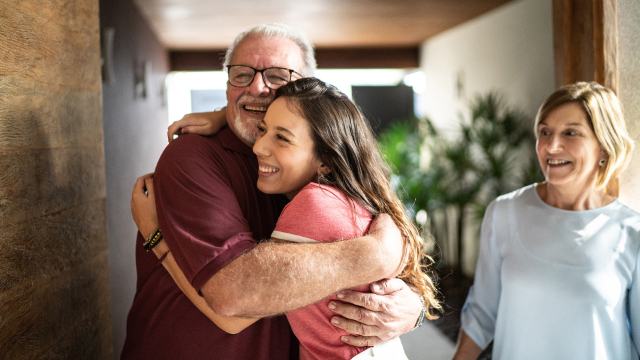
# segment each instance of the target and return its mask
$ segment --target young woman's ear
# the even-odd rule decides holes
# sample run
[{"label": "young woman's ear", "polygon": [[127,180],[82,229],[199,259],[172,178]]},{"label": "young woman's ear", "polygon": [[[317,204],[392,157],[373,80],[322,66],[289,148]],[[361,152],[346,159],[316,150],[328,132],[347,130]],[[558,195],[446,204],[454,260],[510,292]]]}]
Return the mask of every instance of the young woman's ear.
[{"label": "young woman's ear", "polygon": [[331,171],[331,169],[327,166],[325,164],[321,164],[318,170],[319,175],[326,175],[330,173]]}]

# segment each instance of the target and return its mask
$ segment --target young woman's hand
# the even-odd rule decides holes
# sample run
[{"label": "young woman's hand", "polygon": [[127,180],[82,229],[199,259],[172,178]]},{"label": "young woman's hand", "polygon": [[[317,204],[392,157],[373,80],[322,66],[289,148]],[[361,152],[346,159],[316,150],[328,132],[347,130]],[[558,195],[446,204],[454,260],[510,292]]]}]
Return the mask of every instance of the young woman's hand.
[{"label": "young woman's hand", "polygon": [[167,133],[168,141],[171,142],[175,135],[188,134],[211,135],[217,133],[220,129],[226,125],[226,106],[221,109],[216,111],[208,112],[193,113],[185,115],[181,120],[175,121],[168,127]]},{"label": "young woman's hand", "polygon": [[370,285],[372,293],[365,293],[349,290],[344,290],[338,293],[339,301],[330,302],[330,308],[336,315],[331,320],[335,326],[348,332],[349,336],[343,336],[342,341],[353,346],[373,346],[399,336],[412,330],[415,326],[423,306],[417,294],[402,280],[395,278],[381,280]]},{"label": "young woman's hand", "polygon": [[153,186],[153,173],[150,173],[138,178],[134,186],[131,198],[131,209],[133,219],[138,229],[146,240],[159,226],[156,209],[154,189]]}]

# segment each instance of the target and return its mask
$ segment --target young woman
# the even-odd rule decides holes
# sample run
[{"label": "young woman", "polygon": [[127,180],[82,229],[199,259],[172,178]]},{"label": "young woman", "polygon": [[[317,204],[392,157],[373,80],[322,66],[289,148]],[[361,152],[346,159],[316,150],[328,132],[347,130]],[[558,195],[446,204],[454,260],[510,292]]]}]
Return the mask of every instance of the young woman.
[{"label": "young woman", "polygon": [[462,311],[462,329],[455,359],[473,359],[493,340],[493,357],[500,359],[637,359],[640,352],[640,214],[618,201],[618,178],[628,162],[633,144],[627,132],[619,101],[612,91],[595,83],[580,82],[561,88],[548,97],[539,110],[535,124],[537,157],[545,180],[499,197],[488,207],[482,226],[480,251],[474,283]]},{"label": "young woman", "polygon": [[[335,241],[357,237],[365,234],[373,216],[383,212],[389,214],[397,224],[405,240],[405,267],[399,271],[399,276],[420,293],[427,307],[427,318],[434,318],[433,309],[440,309],[433,281],[425,274],[428,258],[424,253],[418,231],[405,214],[403,206],[391,189],[387,168],[378,151],[377,144],[367,121],[357,107],[343,93],[315,78],[305,78],[290,83],[277,90],[276,97],[259,126],[260,135],[253,148],[259,163],[258,189],[266,193],[283,193],[291,200],[283,211],[272,235],[275,240],[300,242]],[[341,359],[364,358],[366,348],[359,348],[345,344],[340,339],[345,333],[330,324],[332,314],[328,308],[334,296],[286,314],[295,334],[300,341],[300,358],[305,359]],[[404,353],[398,339],[374,347],[376,358],[403,359]],[[210,310],[196,297],[191,300],[206,314],[212,314]],[[177,280],[181,275],[179,269],[169,270]],[[176,280],[181,288],[189,288],[190,284]],[[243,319],[240,326],[248,326],[251,322]],[[369,285],[363,285],[357,289],[365,292]],[[295,277],[305,274],[290,274]],[[187,290],[194,294],[193,288]]]}]

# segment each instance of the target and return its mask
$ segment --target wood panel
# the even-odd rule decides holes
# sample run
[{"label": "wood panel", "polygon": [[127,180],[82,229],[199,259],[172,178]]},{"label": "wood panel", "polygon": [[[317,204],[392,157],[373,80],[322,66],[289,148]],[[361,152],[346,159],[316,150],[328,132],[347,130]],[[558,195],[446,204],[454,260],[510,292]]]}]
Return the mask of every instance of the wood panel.
[{"label": "wood panel", "polygon": [[[324,47],[315,49],[316,60],[319,68],[419,68],[419,46],[405,46],[403,47],[365,47],[331,48]],[[170,65],[172,71],[204,71],[219,70],[223,68],[225,50],[216,49],[199,51],[175,50],[170,52]]]},{"label": "wood panel", "polygon": [[340,48],[322,48],[318,49],[316,55],[318,66],[321,68],[418,68],[420,51],[418,46],[406,46],[404,47],[362,47]]},{"label": "wood panel", "polygon": [[603,0],[599,3],[597,14],[601,14],[598,18],[602,20],[598,22],[598,29],[597,34],[602,37],[596,42],[603,48],[596,53],[600,54],[596,68],[596,79],[600,79],[601,82],[615,91],[618,91],[619,85],[619,75],[618,24],[617,14],[618,10],[617,0]]},{"label": "wood panel", "polygon": [[169,54],[171,71],[218,71],[223,69],[224,58],[226,50],[222,49],[213,49],[209,50],[197,50],[171,51]]},{"label": "wood panel", "polygon": [[0,309],[11,309],[0,316],[0,358],[16,360],[26,359],[110,359],[112,345],[109,337],[104,334],[104,324],[109,324],[109,301],[108,272],[103,270],[108,266],[107,255],[103,252],[73,269],[39,281],[25,281],[18,286],[2,292],[0,299]]},{"label": "wood panel", "polygon": [[34,216],[43,216],[61,211],[85,202],[105,198],[104,181],[104,158],[101,149],[87,147],[85,148],[66,148],[17,150],[10,152],[0,151],[0,182],[0,228],[6,225],[27,221]]},{"label": "wood panel", "polygon": [[287,24],[307,34],[317,47],[342,47],[417,46],[428,38],[498,7],[510,0],[389,0],[383,1],[361,0],[307,0],[239,1],[217,0],[182,0],[178,3],[164,0],[135,0],[136,4],[152,26],[163,44],[170,49],[207,49],[226,48],[238,33],[258,24],[279,22]]},{"label": "wood panel", "polygon": [[618,82],[617,17],[617,0],[593,0],[589,1],[569,0],[554,0],[553,4],[554,24],[554,45],[556,68],[556,82],[558,86],[579,81],[596,81],[616,91]]},{"label": "wood panel", "polygon": [[59,273],[72,271],[99,254],[106,252],[107,248],[104,230],[104,199],[86,203],[38,217],[36,222],[32,218],[23,222],[1,226],[0,246],[3,250],[0,254],[0,292],[19,286],[27,279],[31,282],[47,283],[43,280],[57,277]]},{"label": "wood panel", "polygon": [[98,19],[98,2],[94,0],[9,0],[0,2],[0,170],[0,306],[0,356],[12,359],[104,359],[112,357],[111,332],[105,222],[105,192]]},{"label": "wood panel", "polygon": [[[100,91],[69,90],[53,94],[47,90],[50,88],[45,85],[29,88],[35,83],[16,77],[0,78],[0,88],[4,89],[0,103],[0,134],[0,153],[17,149],[88,147],[97,147],[102,141],[102,120],[100,107],[94,106],[101,103]],[[29,89],[28,93],[23,89]]]},{"label": "wood panel", "polygon": [[[32,0],[26,1],[9,0],[0,3],[0,41],[2,52],[0,64],[0,76],[16,76],[22,80],[29,80],[43,87],[32,87],[33,91],[46,91],[51,95],[71,89],[99,92],[101,87],[100,74],[95,67],[100,65],[100,58],[97,23],[95,17],[97,13],[97,1],[85,0],[80,1],[58,0],[44,2]],[[3,87],[3,92],[8,90]]]}]

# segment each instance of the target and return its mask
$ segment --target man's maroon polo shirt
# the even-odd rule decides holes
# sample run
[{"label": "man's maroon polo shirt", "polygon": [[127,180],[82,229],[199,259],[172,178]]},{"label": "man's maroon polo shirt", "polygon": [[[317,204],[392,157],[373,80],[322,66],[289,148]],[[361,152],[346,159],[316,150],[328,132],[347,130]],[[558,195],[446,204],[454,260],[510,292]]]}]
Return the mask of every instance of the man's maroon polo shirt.
[{"label": "man's maroon polo shirt", "polygon": [[[250,148],[243,144],[227,127],[212,137],[185,135],[170,143],[163,153],[157,165],[154,180],[159,221],[165,239],[176,261],[195,288],[200,289],[211,276],[244,252],[254,247],[257,239],[269,238],[284,203],[283,198],[265,195],[257,190],[257,162]],[[139,236],[136,244],[137,290],[127,323],[127,336],[121,358],[129,359],[289,359],[290,353],[294,358],[297,347],[287,322],[283,316],[260,320],[237,335],[230,335],[219,329],[194,306],[181,292],[153,253],[145,253],[141,245],[143,239]]]}]

